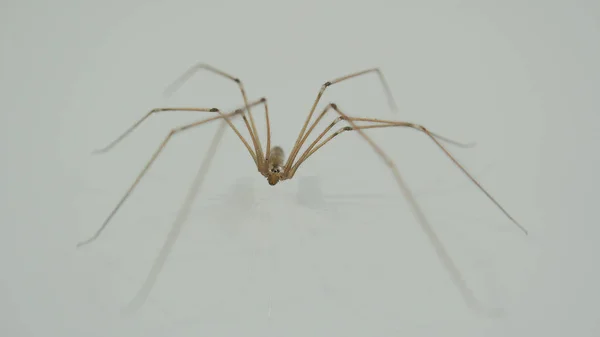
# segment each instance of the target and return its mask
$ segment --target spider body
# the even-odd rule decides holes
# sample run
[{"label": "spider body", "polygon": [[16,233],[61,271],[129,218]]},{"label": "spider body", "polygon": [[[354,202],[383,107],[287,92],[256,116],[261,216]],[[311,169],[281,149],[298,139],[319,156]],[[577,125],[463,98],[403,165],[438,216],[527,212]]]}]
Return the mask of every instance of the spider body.
[{"label": "spider body", "polygon": [[267,177],[268,183],[272,186],[276,185],[281,180],[285,179],[284,165],[285,157],[283,149],[279,146],[275,146],[269,151],[267,159],[267,171],[264,175]]},{"label": "spider body", "polygon": [[[271,147],[271,136],[268,106],[265,98],[249,102],[241,80],[211,66],[204,64],[198,64],[187,71],[166,90],[171,93],[198,70],[205,70],[229,79],[236,83],[242,95],[244,106],[229,113],[222,113],[218,108],[194,108],[178,107],[153,109],[106,147],[95,152],[106,152],[118,143],[141,124],[146,119],[152,115],[171,111],[188,111],[213,114],[213,116],[172,129],[122,198],[93,236],[79,243],[78,247],[94,241],[101,233],[115,214],[132,192],[173,136],[216,120],[224,122],[212,143],[209,152],[181,210],[177,217],[169,235],[138,296],[143,297],[149,292],[168,255],[178,236],[191,204],[200,186],[224,129],[228,125],[242,142],[260,172],[272,187],[283,180],[292,179],[302,163],[337,136],[347,131],[356,133],[365,140],[389,168],[394,179],[412,209],[416,219],[429,239],[453,282],[469,306],[477,306],[477,301],[416,201],[391,157],[366,134],[366,129],[395,128],[411,128],[428,137],[498,208],[526,234],[526,230],[513,219],[508,213],[450,153],[441,142],[461,147],[470,147],[430,131],[421,125],[408,122],[370,118],[352,117],[346,114],[335,104],[328,104],[309,126],[318,104],[325,91],[336,84],[369,73],[374,73],[378,75],[393,111],[397,110],[388,85],[379,69],[375,68],[360,71],[325,82],[321,87],[286,161],[283,149],[278,146]],[[263,150],[251,109],[259,105],[264,107],[267,135],[266,151]],[[322,119],[332,112],[336,117],[312,142],[307,143],[308,138]],[[243,120],[244,126],[251,137],[249,143],[232,121],[240,116]],[[342,122],[348,124],[332,132],[336,124]],[[304,151],[300,151],[304,144],[309,144]]]}]

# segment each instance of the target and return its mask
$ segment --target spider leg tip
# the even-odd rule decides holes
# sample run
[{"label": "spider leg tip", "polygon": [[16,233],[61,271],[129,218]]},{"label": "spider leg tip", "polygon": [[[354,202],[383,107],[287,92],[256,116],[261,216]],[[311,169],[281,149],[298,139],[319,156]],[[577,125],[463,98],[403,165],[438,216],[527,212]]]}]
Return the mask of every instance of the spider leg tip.
[{"label": "spider leg tip", "polygon": [[164,98],[170,98],[173,94],[178,88],[179,87],[173,86],[169,86],[163,91],[162,96]]},{"label": "spider leg tip", "polygon": [[96,149],[91,152],[90,154],[93,155],[97,155],[107,153],[109,149],[110,151],[110,147],[106,147],[104,148]]},{"label": "spider leg tip", "polygon": [[510,218],[517,227],[522,231],[525,236],[529,236],[529,231],[523,226],[513,218],[511,216]]},{"label": "spider leg tip", "polygon": [[97,237],[95,236],[88,239],[81,241],[76,244],[76,248],[80,248],[89,244],[93,242]]}]

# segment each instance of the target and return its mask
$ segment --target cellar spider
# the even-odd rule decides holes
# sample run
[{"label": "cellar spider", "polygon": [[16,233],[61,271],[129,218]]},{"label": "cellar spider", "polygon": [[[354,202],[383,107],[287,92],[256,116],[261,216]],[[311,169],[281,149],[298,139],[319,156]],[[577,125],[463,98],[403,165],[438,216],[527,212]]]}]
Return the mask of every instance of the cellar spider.
[{"label": "cellar spider", "polygon": [[[86,245],[97,239],[155,161],[173,136],[216,120],[222,120],[221,125],[209,149],[209,153],[203,162],[202,166],[174,223],[168,237],[143,286],[134,299],[141,301],[147,296],[176,240],[194,197],[200,186],[225,128],[229,126],[246,148],[258,170],[272,187],[282,181],[292,179],[301,165],[316,152],[338,135],[350,131],[355,131],[361,136],[387,165],[416,218],[432,244],[438,257],[448,272],[450,277],[469,307],[480,308],[476,299],[464,280],[460,272],[437,236],[391,158],[363,131],[367,129],[398,127],[414,129],[429,138],[524,234],[528,234],[527,230],[514,219],[450,153],[442,143],[446,143],[460,147],[471,146],[457,142],[433,132],[421,125],[408,122],[370,118],[352,117],[343,112],[335,103],[329,103],[311,124],[310,122],[323,95],[328,88],[341,82],[371,73],[377,74],[393,111],[397,110],[391,91],[380,69],[374,68],[357,72],[325,82],[321,87],[287,159],[282,148],[278,146],[271,147],[271,132],[267,99],[263,98],[250,102],[241,80],[207,64],[197,64],[184,73],[166,91],[173,92],[199,70],[206,70],[236,83],[242,96],[244,104],[241,108],[225,114],[216,108],[181,107],[156,108],[150,111],[106,147],[94,152],[103,153],[111,149],[137,128],[150,116],[164,112],[182,111],[210,113],[214,116],[172,129],[168,134],[116,206],[93,236],[79,243],[77,247]],[[264,152],[256,127],[251,108],[263,105],[266,124],[266,147]],[[300,150],[321,120],[331,111],[337,116],[308,146],[300,155]],[[231,121],[235,117],[241,117],[250,136],[249,143]],[[346,126],[339,128],[324,139],[334,126],[341,122],[347,122]]]}]

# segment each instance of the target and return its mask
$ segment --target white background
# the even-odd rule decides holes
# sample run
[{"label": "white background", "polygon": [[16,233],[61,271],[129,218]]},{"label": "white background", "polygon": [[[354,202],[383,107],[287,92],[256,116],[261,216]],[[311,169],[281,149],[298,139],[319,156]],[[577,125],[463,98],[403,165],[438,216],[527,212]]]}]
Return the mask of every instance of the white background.
[{"label": "white background", "polygon": [[[600,336],[598,249],[597,191],[600,66],[600,7],[596,1],[401,1],[335,2],[83,1],[5,1],[0,2],[0,159],[0,336]],[[332,101],[350,115],[418,122],[447,137],[477,142],[477,148],[450,150],[531,233],[525,238],[422,133],[401,129],[371,130],[370,134],[394,159],[478,299],[488,308],[504,308],[504,316],[493,319],[467,308],[400,194],[388,169],[358,135],[347,133],[334,140],[303,165],[295,179],[273,187],[267,185],[238,139],[227,131],[181,235],[146,303],[130,317],[120,313],[143,283],[218,126],[217,122],[175,138],[97,242],[77,250],[74,245],[95,231],[171,128],[201,118],[201,113],[174,113],[154,117],[107,155],[92,156],[89,152],[108,143],[151,108],[174,105],[233,108],[243,103],[234,83],[202,72],[169,99],[162,96],[163,88],[196,62],[206,62],[242,78],[251,99],[267,96],[269,100],[274,141],[289,151],[322,83],[348,73],[378,65],[384,71],[400,108],[397,114],[390,112],[376,76],[367,76],[328,88],[320,107]],[[264,137],[264,114],[257,108],[253,112]]]}]

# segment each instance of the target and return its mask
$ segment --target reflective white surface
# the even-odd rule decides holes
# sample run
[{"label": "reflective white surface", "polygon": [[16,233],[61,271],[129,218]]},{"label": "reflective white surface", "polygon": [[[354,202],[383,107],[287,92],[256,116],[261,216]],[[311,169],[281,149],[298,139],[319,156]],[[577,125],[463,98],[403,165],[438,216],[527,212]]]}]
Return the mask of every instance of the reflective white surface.
[{"label": "reflective white surface", "polygon": [[[94,3],[66,1],[4,1],[0,8],[1,183],[0,188],[0,336],[595,336],[600,335],[597,314],[599,298],[597,193],[600,66],[600,5],[590,1],[471,2],[463,1],[337,3],[324,1],[294,3],[173,1],[106,1]],[[381,130],[368,133],[392,156],[477,298],[490,308],[503,308],[505,317],[491,319],[467,309],[399,192],[389,172],[361,138],[344,133],[304,164],[294,180],[272,187],[260,176],[247,152],[232,132],[226,133],[179,238],[145,305],[132,316],[121,317],[121,310],[137,292],[156,257],[215,132],[215,124],[176,137],[98,241],[78,251],[74,245],[95,231],[171,128],[203,117],[187,113],[156,116],[110,153],[93,157],[89,152],[109,142],[150,109],[161,106],[194,106],[236,108],[242,101],[234,83],[201,73],[169,99],[161,97],[162,90],[188,67],[202,60],[242,78],[251,99],[268,97],[274,142],[288,152],[321,85],[326,81],[371,66],[381,66],[401,109],[399,114],[390,113],[376,76],[329,88],[317,111],[331,100],[350,115],[418,122],[441,134],[479,145],[471,150],[450,150],[532,234],[526,238],[423,136],[410,130]],[[265,130],[262,109],[253,110],[262,136]],[[324,119],[322,129],[334,118]]]}]

